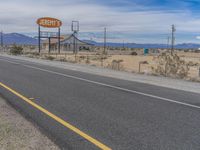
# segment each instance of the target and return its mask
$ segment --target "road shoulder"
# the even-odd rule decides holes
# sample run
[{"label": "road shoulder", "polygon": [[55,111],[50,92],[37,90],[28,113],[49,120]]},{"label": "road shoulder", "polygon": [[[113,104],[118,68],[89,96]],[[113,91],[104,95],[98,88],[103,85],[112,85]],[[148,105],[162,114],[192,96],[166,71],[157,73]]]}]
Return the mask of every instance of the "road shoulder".
[{"label": "road shoulder", "polygon": [[165,77],[160,76],[156,76],[141,74],[131,73],[119,71],[117,71],[105,68],[90,66],[91,65],[75,64],[65,62],[53,61],[46,60],[33,58],[29,58],[24,56],[14,56],[5,54],[1,54],[1,56],[22,61],[27,61],[32,63],[36,63],[41,65],[45,65],[62,69],[66,69],[76,71],[78,71],[91,74],[114,78],[124,80],[135,82],[148,84],[163,87],[174,89],[181,90],[189,92],[200,93],[200,86],[199,82],[193,82],[180,79]]},{"label": "road shoulder", "polygon": [[28,121],[23,117],[14,109],[2,98],[0,96],[0,149],[3,150],[13,150],[17,149],[24,150],[30,150],[34,149],[41,150],[59,150],[58,146],[57,146],[47,137],[40,132],[38,128]]}]

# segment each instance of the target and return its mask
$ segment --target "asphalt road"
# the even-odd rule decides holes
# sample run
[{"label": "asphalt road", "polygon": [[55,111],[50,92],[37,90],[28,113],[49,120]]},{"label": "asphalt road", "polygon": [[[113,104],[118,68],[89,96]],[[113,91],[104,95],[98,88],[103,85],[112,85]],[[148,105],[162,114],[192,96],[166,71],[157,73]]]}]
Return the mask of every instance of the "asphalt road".
[{"label": "asphalt road", "polygon": [[[0,94],[5,98],[24,115],[35,123],[64,150],[90,150],[103,148],[94,143],[98,142],[110,149],[117,150],[200,150],[200,94],[171,89],[135,82],[99,76],[81,72],[52,67],[20,60],[0,56],[0,82],[19,93],[47,111],[80,130],[78,133],[63,125],[57,120],[46,114],[37,108],[32,106],[21,98],[4,87],[0,85]],[[93,141],[80,133],[84,133],[97,141]]]}]

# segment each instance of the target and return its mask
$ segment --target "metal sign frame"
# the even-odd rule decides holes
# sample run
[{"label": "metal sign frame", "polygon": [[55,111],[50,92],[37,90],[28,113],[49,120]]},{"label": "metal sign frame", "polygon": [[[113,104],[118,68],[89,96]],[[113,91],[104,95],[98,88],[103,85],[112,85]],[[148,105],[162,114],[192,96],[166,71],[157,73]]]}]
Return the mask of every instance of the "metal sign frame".
[{"label": "metal sign frame", "polygon": [[78,52],[78,47],[77,43],[78,33],[80,28],[79,27],[79,21],[72,21],[71,28],[71,29],[73,33],[74,39],[73,43],[74,47],[73,45],[74,48],[73,53],[76,55]]},{"label": "metal sign frame", "polygon": [[[62,24],[61,20],[60,22],[61,22],[60,26],[56,27],[57,28],[58,28],[58,32],[51,32],[45,31],[41,31],[41,27],[45,27],[44,28],[46,27],[44,26],[40,25],[37,20],[38,28],[38,49],[40,54],[41,52],[41,39],[46,38],[44,39],[49,39],[49,54],[51,51],[51,39],[53,38],[58,39],[58,52],[60,55],[61,39],[61,33],[60,35],[61,31],[61,28],[60,28]],[[45,28],[56,28],[54,27],[47,27]],[[54,19],[58,21],[60,20],[56,19]],[[55,18],[51,18],[49,19],[53,19]],[[42,18],[38,19],[39,20]]]},{"label": "metal sign frame", "polygon": [[71,30],[74,32],[79,32],[79,21],[72,21]]}]

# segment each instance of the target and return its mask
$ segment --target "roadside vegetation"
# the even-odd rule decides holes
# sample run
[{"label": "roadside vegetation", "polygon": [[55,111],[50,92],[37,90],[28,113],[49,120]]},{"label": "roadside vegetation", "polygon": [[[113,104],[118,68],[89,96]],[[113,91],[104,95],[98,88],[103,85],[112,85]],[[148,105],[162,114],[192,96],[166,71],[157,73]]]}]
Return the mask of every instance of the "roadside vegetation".
[{"label": "roadside vegetation", "polygon": [[200,51],[180,50],[176,50],[172,56],[167,49],[158,50],[160,49],[150,49],[148,54],[144,54],[144,49],[132,48],[120,48],[108,47],[106,51],[101,47],[96,47],[93,52],[85,51],[81,51],[76,55],[71,52],[63,52],[59,54],[55,52],[47,53],[42,52],[41,54],[31,49],[23,49],[23,47],[13,45],[10,50],[10,53],[14,55],[22,55],[22,54],[31,58],[35,58],[42,59],[73,63],[86,64],[88,65],[102,67],[120,71],[124,71],[134,73],[147,74],[152,75],[169,77],[178,78],[195,81],[200,81]]},{"label": "roadside vegetation", "polygon": [[19,46],[18,46],[14,44],[11,48],[10,51],[11,54],[14,55],[19,55],[23,54],[23,47]]}]

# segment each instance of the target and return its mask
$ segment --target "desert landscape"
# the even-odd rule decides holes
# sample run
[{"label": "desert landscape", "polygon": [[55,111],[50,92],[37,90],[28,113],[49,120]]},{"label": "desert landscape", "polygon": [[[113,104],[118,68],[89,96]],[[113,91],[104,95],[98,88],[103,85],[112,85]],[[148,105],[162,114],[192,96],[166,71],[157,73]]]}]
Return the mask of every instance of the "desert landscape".
[{"label": "desert landscape", "polygon": [[146,74],[151,75],[158,75],[171,77],[176,78],[181,78],[187,80],[200,81],[200,51],[188,50],[174,50],[173,54],[172,56],[169,49],[150,49],[146,55],[144,49],[134,48],[136,49],[130,48],[117,48],[111,47],[113,48],[107,48],[105,53],[103,47],[95,47],[93,51],[79,51],[76,55],[71,51],[61,51],[60,55],[56,50],[50,53],[44,50],[39,54],[36,49],[28,47],[24,47],[21,54],[28,57],[58,61],[74,63],[85,64],[94,66],[107,68],[120,71],[124,71],[134,73]]}]

